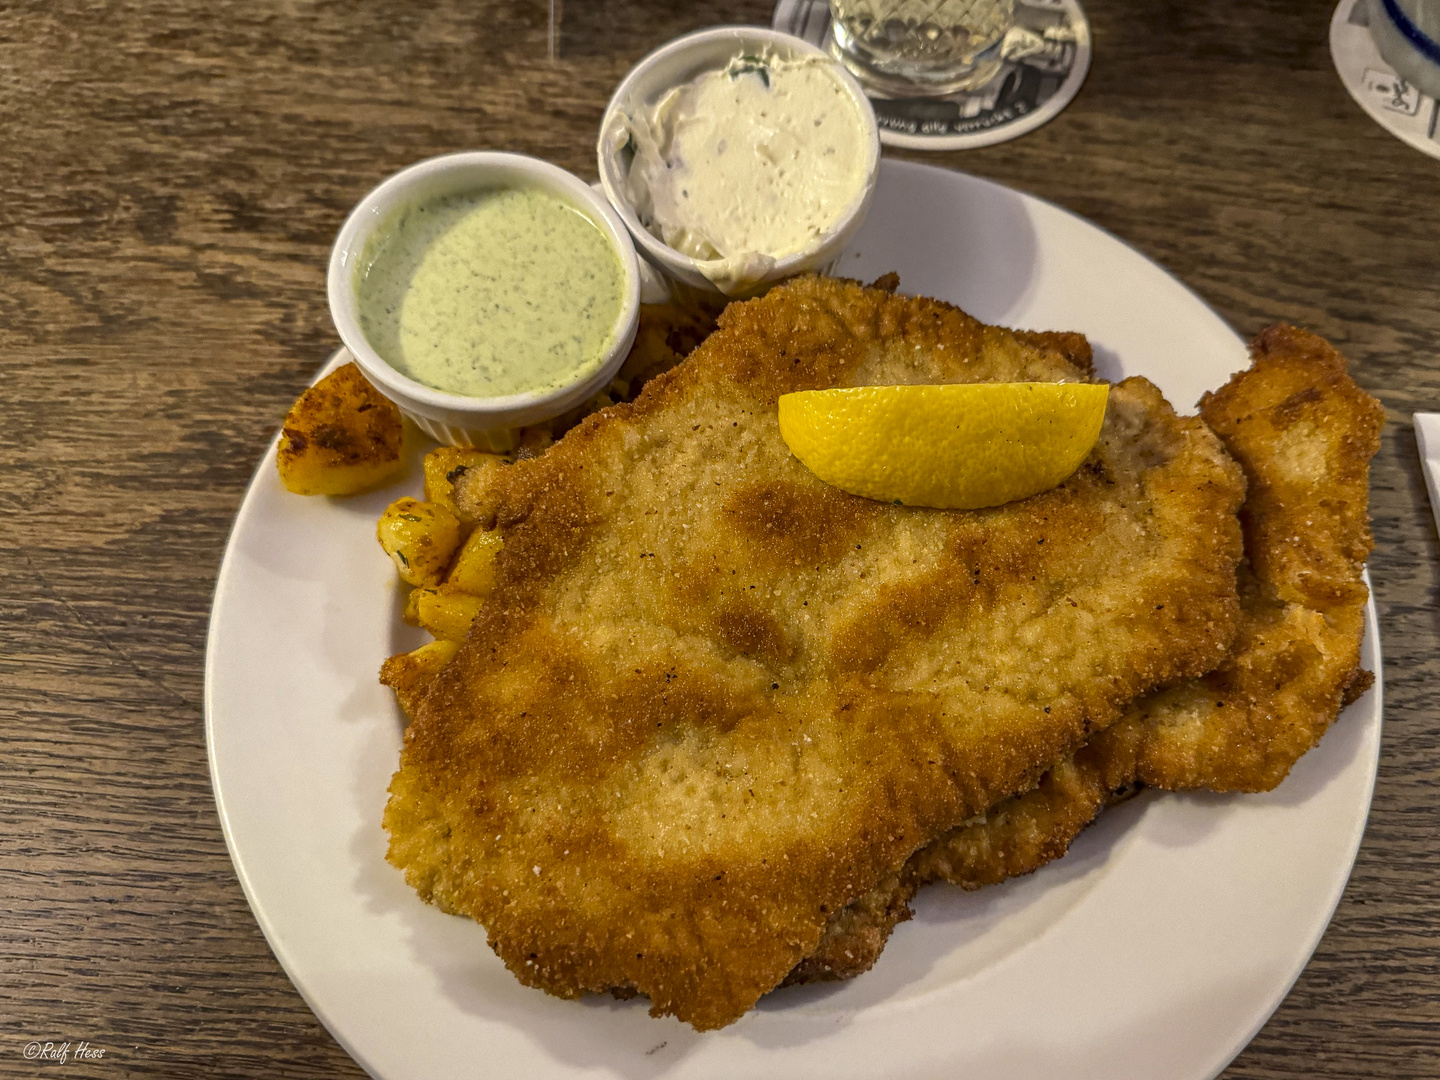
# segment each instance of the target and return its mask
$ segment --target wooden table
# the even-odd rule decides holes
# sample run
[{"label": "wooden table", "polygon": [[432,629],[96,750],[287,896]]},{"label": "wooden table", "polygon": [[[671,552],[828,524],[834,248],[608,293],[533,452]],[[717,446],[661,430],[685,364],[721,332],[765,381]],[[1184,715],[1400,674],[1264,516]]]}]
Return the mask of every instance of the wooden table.
[{"label": "wooden table", "polygon": [[[0,15],[0,663],[0,1076],[38,1073],[20,1052],[28,1040],[87,1041],[106,1056],[65,1066],[76,1076],[360,1076],[360,1071],[314,1018],[275,962],[237,886],[212,801],[202,728],[202,669],[209,602],[230,519],[282,413],[335,343],[322,281],[329,246],[348,208],[383,176],[420,158],[458,148],[514,148],[593,177],[593,137],[606,96],[635,59],[677,33],[719,22],[769,22],[769,0],[685,4],[616,0],[565,4],[553,60],[546,0],[218,4],[185,0],[55,5],[29,0]],[[1279,318],[1319,330],[1350,356],[1357,380],[1383,400],[1390,420],[1374,471],[1375,581],[1385,655],[1386,732],[1370,827],[1336,918],[1297,986],[1226,1077],[1440,1077],[1440,612],[1436,608],[1437,542],[1408,417],[1440,402],[1440,165],[1384,133],[1346,97],[1327,55],[1328,0],[1158,3],[1088,0],[1096,55],[1087,86],[1059,119],[1012,144],[931,158],[1041,195],[1091,218],[1173,270],[1245,335]]]}]

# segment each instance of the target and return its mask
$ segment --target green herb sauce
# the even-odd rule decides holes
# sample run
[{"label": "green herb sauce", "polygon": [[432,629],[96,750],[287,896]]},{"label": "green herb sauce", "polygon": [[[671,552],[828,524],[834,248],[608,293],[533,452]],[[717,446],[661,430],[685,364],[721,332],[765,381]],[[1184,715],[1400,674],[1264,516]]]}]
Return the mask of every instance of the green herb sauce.
[{"label": "green herb sauce", "polygon": [[440,390],[477,398],[548,390],[570,382],[600,366],[611,344],[623,301],[624,274],[618,257],[601,229],[568,203],[538,188],[521,187],[486,191],[417,204],[400,210],[368,240],[356,272],[361,329],[376,352],[403,375]]}]

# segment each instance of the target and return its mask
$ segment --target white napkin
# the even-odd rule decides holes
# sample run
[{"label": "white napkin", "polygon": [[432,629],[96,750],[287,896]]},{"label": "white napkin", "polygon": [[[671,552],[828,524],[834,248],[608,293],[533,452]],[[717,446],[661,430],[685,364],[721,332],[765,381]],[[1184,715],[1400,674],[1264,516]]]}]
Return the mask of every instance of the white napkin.
[{"label": "white napkin", "polygon": [[1432,510],[1435,515],[1438,529],[1440,529],[1440,413],[1415,413],[1413,417],[1418,448],[1429,494]]}]

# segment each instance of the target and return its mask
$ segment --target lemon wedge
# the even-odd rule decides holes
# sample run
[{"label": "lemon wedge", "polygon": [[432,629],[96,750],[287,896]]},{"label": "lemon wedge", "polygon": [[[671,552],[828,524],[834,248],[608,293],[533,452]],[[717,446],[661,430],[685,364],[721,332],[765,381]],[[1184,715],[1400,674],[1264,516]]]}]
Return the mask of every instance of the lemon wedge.
[{"label": "lemon wedge", "polygon": [[791,452],[821,480],[852,494],[899,504],[961,509],[990,507],[1034,495],[1060,484],[1075,471],[1096,443],[1106,413],[1108,384],[1056,383],[976,383],[972,384],[874,386],[795,392],[779,397],[779,430]]}]

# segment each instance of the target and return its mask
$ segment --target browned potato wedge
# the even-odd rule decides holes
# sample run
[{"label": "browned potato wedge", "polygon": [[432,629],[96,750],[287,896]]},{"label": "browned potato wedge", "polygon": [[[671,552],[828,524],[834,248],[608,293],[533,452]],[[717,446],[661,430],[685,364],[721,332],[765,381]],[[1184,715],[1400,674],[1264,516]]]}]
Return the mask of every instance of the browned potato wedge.
[{"label": "browned potato wedge", "polygon": [[303,393],[286,415],[276,458],[280,477],[287,490],[304,495],[349,495],[369,490],[394,477],[403,466],[403,425],[399,409],[370,385],[353,363],[342,366]]},{"label": "browned potato wedge", "polygon": [[387,659],[381,668],[381,682],[393,689],[402,708],[408,714],[413,713],[413,706],[436,673],[450,661],[459,649],[459,641],[435,640],[411,652],[398,654]]},{"label": "browned potato wedge", "polygon": [[477,529],[466,540],[454,562],[446,579],[447,583],[475,596],[487,596],[493,586],[495,574],[494,560],[503,544],[499,531]]},{"label": "browned potato wedge", "polygon": [[454,514],[437,504],[404,497],[391,504],[377,521],[377,539],[394,562],[402,579],[413,586],[433,586],[442,583],[452,558],[460,543],[460,523]]},{"label": "browned potato wedge", "polygon": [[418,603],[420,593],[425,591],[424,587],[418,587],[410,590],[402,616],[402,620],[407,624],[413,626],[419,626]]},{"label": "browned potato wedge", "polygon": [[453,484],[463,475],[492,475],[505,466],[506,460],[502,456],[470,447],[440,447],[426,454],[423,462],[425,494],[426,500],[442,505],[461,518],[463,524],[474,526],[472,522],[466,522],[453,501]]},{"label": "browned potato wedge", "polygon": [[465,593],[446,583],[435,590],[417,590],[417,612],[419,624],[440,639],[458,642],[464,639],[475,616],[479,611],[484,602],[482,598]]}]

